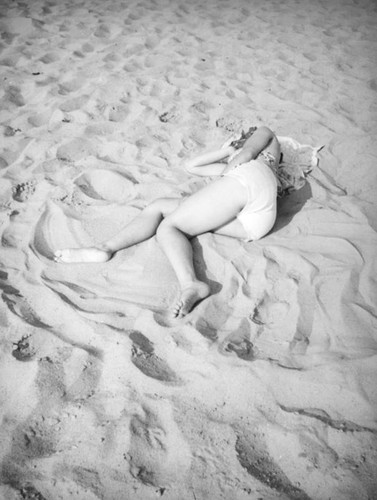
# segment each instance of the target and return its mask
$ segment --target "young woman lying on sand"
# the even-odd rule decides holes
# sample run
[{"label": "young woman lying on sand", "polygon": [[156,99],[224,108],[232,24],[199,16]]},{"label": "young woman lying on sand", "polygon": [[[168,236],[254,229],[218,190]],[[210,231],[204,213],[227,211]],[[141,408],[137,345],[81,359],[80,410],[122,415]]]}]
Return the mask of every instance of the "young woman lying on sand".
[{"label": "young woman lying on sand", "polygon": [[274,133],[265,126],[257,128],[253,127],[239,139],[216,151],[204,154],[188,162],[185,167],[188,172],[203,176],[222,176],[185,199],[169,198],[157,199],[148,206],[117,235],[97,247],[56,250],[55,261],[68,263],[77,262],[104,262],[110,259],[115,252],[139,243],[155,235],[175,271],[180,287],[180,296],[172,309],[172,316],[178,318],[185,316],[193,308],[195,304],[210,294],[209,286],[197,278],[193,264],[193,255],[190,239],[205,232],[210,232],[242,239],[247,241],[260,239],[272,229],[276,218],[277,190],[276,172],[280,156],[280,145]]}]

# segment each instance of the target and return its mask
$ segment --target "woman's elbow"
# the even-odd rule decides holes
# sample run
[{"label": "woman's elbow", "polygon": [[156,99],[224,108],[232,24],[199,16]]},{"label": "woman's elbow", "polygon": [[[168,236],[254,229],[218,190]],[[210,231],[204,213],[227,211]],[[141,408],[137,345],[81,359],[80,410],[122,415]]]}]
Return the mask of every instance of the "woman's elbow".
[{"label": "woman's elbow", "polygon": [[257,128],[259,132],[263,132],[263,135],[264,133],[266,137],[272,137],[274,136],[274,132],[268,127],[264,125]]}]

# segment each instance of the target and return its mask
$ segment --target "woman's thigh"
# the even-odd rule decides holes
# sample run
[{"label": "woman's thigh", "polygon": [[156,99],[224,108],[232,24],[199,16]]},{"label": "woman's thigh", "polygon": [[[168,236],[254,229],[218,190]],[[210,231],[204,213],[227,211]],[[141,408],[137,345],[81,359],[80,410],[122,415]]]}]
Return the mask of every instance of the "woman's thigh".
[{"label": "woman's thigh", "polygon": [[248,238],[247,232],[241,222],[236,218],[229,222],[219,227],[212,231],[216,234],[227,236],[240,239],[247,240]]},{"label": "woman's thigh", "polygon": [[195,236],[199,234],[215,230],[225,226],[235,219],[237,215],[247,203],[247,192],[245,187],[237,180],[230,177],[223,177],[208,185],[184,200],[172,214],[168,216],[167,221],[171,223],[186,234],[190,236]]}]

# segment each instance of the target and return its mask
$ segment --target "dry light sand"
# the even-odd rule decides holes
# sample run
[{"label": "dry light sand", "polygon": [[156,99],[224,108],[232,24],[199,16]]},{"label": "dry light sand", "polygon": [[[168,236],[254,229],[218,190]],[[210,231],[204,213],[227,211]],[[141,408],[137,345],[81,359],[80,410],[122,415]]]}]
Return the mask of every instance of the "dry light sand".
[{"label": "dry light sand", "polygon": [[[0,308],[1,499],[90,500],[253,500],[262,499],[369,500],[377,498],[377,313],[376,308],[377,188],[376,105],[377,3],[373,0],[0,0],[0,142],[1,303]],[[114,234],[144,206],[158,197],[190,194],[209,181],[184,172],[183,160],[220,145],[234,133],[250,125],[267,124],[277,133],[314,146],[324,145],[318,164],[301,190],[279,202],[279,217],[271,234],[252,244],[206,233],[193,241],[198,274],[211,285],[212,294],[182,321],[168,325],[163,314],[178,291],[175,276],[155,239],[121,252],[106,264],[58,264],[51,259],[55,249],[93,244]]]}]

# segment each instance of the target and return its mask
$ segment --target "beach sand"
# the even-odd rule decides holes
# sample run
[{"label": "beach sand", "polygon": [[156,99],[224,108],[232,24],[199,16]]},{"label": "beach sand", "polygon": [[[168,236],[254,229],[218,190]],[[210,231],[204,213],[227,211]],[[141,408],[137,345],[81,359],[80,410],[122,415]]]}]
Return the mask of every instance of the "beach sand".
[{"label": "beach sand", "polygon": [[[369,500],[377,498],[377,289],[376,274],[377,187],[376,104],[377,5],[373,0],[207,0],[108,0],[18,0],[0,2],[0,170],[1,288],[0,319],[1,499],[78,500],[253,500],[262,499]],[[179,291],[175,275],[154,238],[135,247],[121,251],[105,264],[60,264],[52,259],[56,249],[96,244],[113,235],[150,202],[161,196],[184,196],[197,190],[209,180],[188,175],[181,166],[185,160],[217,146],[249,126],[263,124],[306,145],[323,146],[319,161],[302,189],[279,201],[279,216],[272,232],[259,241],[248,243],[207,233],[193,240],[198,275],[210,285],[212,294],[181,321],[167,322],[165,313]]]}]

